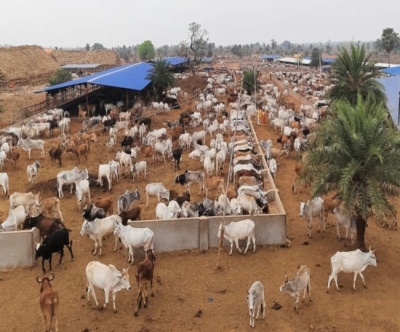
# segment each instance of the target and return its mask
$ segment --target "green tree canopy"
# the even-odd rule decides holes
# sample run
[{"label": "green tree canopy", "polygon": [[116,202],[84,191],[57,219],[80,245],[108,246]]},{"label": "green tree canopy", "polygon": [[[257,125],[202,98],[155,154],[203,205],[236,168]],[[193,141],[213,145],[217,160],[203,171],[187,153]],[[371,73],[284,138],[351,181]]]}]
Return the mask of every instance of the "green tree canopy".
[{"label": "green tree canopy", "polygon": [[370,95],[378,102],[386,103],[386,96],[384,92],[383,87],[376,79],[377,75],[379,74],[374,68],[374,64],[370,59],[372,54],[371,53],[367,55],[364,44],[355,46],[354,44],[351,44],[350,51],[345,48],[341,48],[341,51],[332,66],[331,82],[333,86],[328,92],[327,96],[333,100],[342,99],[348,100],[354,106],[357,102],[358,95],[361,95],[364,100]]},{"label": "green tree canopy", "polygon": [[388,56],[388,62],[390,68],[390,53],[399,49],[400,47],[400,39],[399,34],[394,31],[393,28],[387,28],[383,30],[381,38],[376,41],[376,45],[378,49],[386,52]]},{"label": "green tree canopy", "polygon": [[48,83],[51,85],[54,85],[59,84],[72,80],[72,76],[71,73],[64,69],[59,69],[48,79]]},{"label": "green tree canopy", "polygon": [[319,68],[321,65],[321,54],[320,49],[316,48],[313,48],[311,54],[311,58],[310,67],[312,67]]},{"label": "green tree canopy", "polygon": [[257,75],[255,71],[251,69],[247,69],[249,70],[245,70],[243,74],[243,89],[247,91],[250,95],[258,88],[261,83],[257,80]]},{"label": "green tree canopy", "polygon": [[153,45],[151,41],[150,40],[146,40],[138,46],[138,51],[140,60],[145,61],[151,60],[154,59],[155,55],[155,50]]},{"label": "green tree canopy", "polygon": [[388,196],[400,196],[400,136],[398,130],[391,125],[385,105],[381,102],[377,102],[371,95],[365,99],[360,93],[354,106],[347,100],[338,100],[333,105],[333,116],[322,123],[316,132],[316,136],[307,154],[304,171],[302,179],[308,183],[312,183],[312,197],[319,196],[334,192],[342,199],[345,209],[354,216],[357,227],[357,247],[365,250],[364,235],[368,218],[373,215],[379,218],[393,210],[388,200]]},{"label": "green tree canopy", "polygon": [[90,48],[93,50],[103,50],[106,48],[100,43],[94,43],[92,47]]},{"label": "green tree canopy", "polygon": [[163,91],[170,87],[175,86],[176,82],[172,71],[166,61],[167,60],[158,60],[151,64],[152,68],[150,69],[148,74],[145,78],[152,81],[152,85],[157,96],[157,97],[161,99]]}]

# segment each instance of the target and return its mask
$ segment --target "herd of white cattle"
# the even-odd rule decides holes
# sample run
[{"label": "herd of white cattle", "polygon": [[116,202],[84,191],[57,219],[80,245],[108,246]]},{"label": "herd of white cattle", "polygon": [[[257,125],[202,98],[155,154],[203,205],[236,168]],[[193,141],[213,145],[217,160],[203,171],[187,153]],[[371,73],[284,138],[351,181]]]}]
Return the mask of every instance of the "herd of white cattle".
[{"label": "herd of white cattle", "polygon": [[[171,192],[161,183],[149,183],[146,188],[146,206],[151,195],[157,197],[158,202],[155,213],[156,219],[163,219],[192,216],[200,216],[200,205],[212,215],[241,214],[245,211],[248,215],[263,213],[268,204],[267,193],[263,187],[263,178],[266,173],[260,156],[254,152],[254,139],[246,117],[254,118],[256,114],[256,105],[253,97],[243,94],[239,96],[239,101],[229,103],[229,117],[224,116],[225,104],[217,97],[228,93],[223,84],[213,85],[219,79],[213,78],[207,81],[215,93],[200,94],[196,110],[189,115],[192,128],[203,126],[202,130],[180,134],[178,138],[180,154],[187,152],[190,159],[199,158],[201,171],[188,171],[178,176],[175,182],[186,186],[189,194],[191,182],[199,184],[200,190],[208,196],[208,192],[220,189],[221,193],[215,201],[207,198],[196,206],[185,200],[179,204],[171,198]],[[120,214],[129,210],[131,203],[140,198],[139,192],[123,194],[136,196],[118,204],[118,214],[112,214],[100,218],[84,219],[80,235],[87,233],[95,244],[93,255],[102,254],[102,242],[105,235],[115,234],[114,252],[119,238],[128,251],[127,261],[132,264],[134,260],[134,249],[141,248],[146,252],[145,260],[137,265],[136,279],[139,290],[136,314],[142,302],[147,303],[147,282],[151,285],[155,258],[153,254],[155,249],[154,232],[148,228],[137,228],[123,224]],[[292,131],[298,134],[304,128],[318,122],[317,109],[304,106],[300,119],[296,119],[293,111],[277,105],[276,97],[280,93],[275,86],[268,84],[263,86],[263,94],[256,98],[263,101],[263,110],[269,113],[270,123],[276,128],[280,128],[283,135],[293,138]],[[38,216],[45,211],[62,219],[58,198],[54,197],[51,203],[40,201],[39,196],[31,193],[12,193],[10,197],[9,217],[1,224],[1,231],[21,230],[27,217],[34,211]],[[166,162],[166,158],[174,158],[173,144],[165,128],[149,130],[145,125],[134,125],[129,129],[129,119],[120,116],[120,125],[109,130],[110,140],[117,141],[119,131],[123,130],[125,136],[139,137],[140,142],[153,150],[153,162]],[[113,308],[116,312],[115,297],[118,291],[130,288],[128,270],[119,271],[112,265],[107,266],[98,262],[90,262],[85,269],[88,281],[87,297],[91,293],[98,307],[94,286],[105,291],[105,308],[111,291],[113,298]],[[111,191],[113,181],[118,181],[121,172],[146,179],[147,161],[136,161],[139,149],[133,146],[127,151],[118,151],[114,160],[99,165],[98,184],[103,187],[106,178]],[[337,277],[339,272],[354,273],[353,289],[358,274],[365,284],[363,272],[368,265],[376,266],[376,258],[372,250],[366,253],[356,250],[348,252],[337,252],[331,259],[332,271],[328,281],[328,289],[333,279],[338,290]],[[88,170],[75,167],[73,169],[60,171],[56,178],[58,197],[63,198],[63,185],[70,185],[70,194],[75,184],[77,203],[80,208],[91,204]],[[225,225],[221,224],[216,235],[229,241],[231,256],[234,242],[240,254],[239,240],[248,240],[243,254],[246,254],[252,242],[255,253],[256,241],[255,222],[250,218]],[[27,152],[30,160],[32,150],[40,150],[40,157],[44,158],[44,141],[39,137],[43,134],[51,136],[51,127],[43,129],[31,121],[20,128],[9,128],[9,132],[18,137],[18,145]],[[311,302],[310,268],[301,264],[296,275],[289,281],[287,274],[279,290],[288,293],[296,299],[295,306],[297,311],[301,291],[308,292]],[[265,317],[265,302],[264,287],[259,280],[250,286],[247,297],[251,328],[261,313]],[[307,233],[311,238],[311,224],[314,217],[320,217],[320,227],[325,228],[324,200],[319,197],[301,203],[300,214],[307,220]],[[282,150],[273,148],[271,139],[260,143],[272,175],[276,176],[278,160],[289,153],[290,146],[284,146]],[[339,224],[346,228],[346,242],[349,232],[355,234],[354,218],[346,214],[341,205],[332,210],[336,217],[339,237]],[[53,110],[45,115],[56,121],[62,132],[69,133],[69,121],[62,110]],[[27,167],[28,183],[36,184],[41,163],[36,160]],[[6,150],[13,150],[8,137],[1,144],[0,166],[8,157]],[[9,179],[7,173],[0,173],[0,183],[7,198],[9,194]],[[226,180],[220,175],[227,158],[231,158],[233,167]],[[224,184],[229,181],[234,183],[236,195],[232,196],[225,191]],[[303,137],[298,152],[304,148],[307,137]],[[209,146],[205,145],[207,133],[210,138]],[[153,108],[161,108],[158,102]],[[99,118],[100,123],[108,120]],[[67,139],[63,135],[62,144]],[[203,120],[202,112],[207,115]],[[223,135],[229,137],[226,142]],[[162,202],[164,198],[168,205]],[[51,297],[53,293],[46,293]],[[178,94],[179,90],[172,92]]]}]

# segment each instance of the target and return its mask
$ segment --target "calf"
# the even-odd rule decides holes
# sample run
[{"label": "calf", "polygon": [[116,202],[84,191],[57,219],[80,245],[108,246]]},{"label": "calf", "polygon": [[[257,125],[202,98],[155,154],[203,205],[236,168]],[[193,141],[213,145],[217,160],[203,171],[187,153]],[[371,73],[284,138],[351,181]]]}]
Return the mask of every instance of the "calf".
[{"label": "calf", "polygon": [[83,217],[85,220],[92,221],[96,219],[97,218],[99,219],[104,218],[106,217],[106,213],[104,209],[100,207],[97,207],[94,203],[90,204],[88,208],[84,208],[83,211]]},{"label": "calf", "polygon": [[51,197],[41,201],[39,205],[40,213],[49,216],[53,214],[55,218],[59,217],[63,222],[63,217],[60,208],[60,202],[59,198],[55,197]]},{"label": "calf", "polygon": [[357,275],[359,274],[363,282],[365,288],[367,287],[362,273],[367,267],[367,266],[371,265],[376,267],[377,265],[376,256],[370,247],[368,252],[363,252],[359,249],[353,251],[347,252],[336,252],[331,258],[331,264],[332,272],[328,280],[327,292],[329,292],[330,285],[332,280],[335,280],[336,287],[338,291],[340,291],[337,280],[337,276],[339,272],[354,273],[353,288],[356,292],[355,282],[356,284]]},{"label": "calf", "polygon": [[121,217],[123,226],[126,226],[128,222],[128,220],[132,220],[132,221],[136,220],[140,220],[141,210],[141,208],[140,207],[136,207],[127,211],[123,211],[118,215]]},{"label": "calf", "polygon": [[52,286],[51,282],[54,278],[54,274],[52,272],[50,277],[45,276],[41,279],[39,274],[36,278],[36,281],[41,284],[40,293],[40,307],[45,319],[45,323],[46,327],[45,331],[50,332],[53,321],[54,321],[54,327],[56,332],[58,332],[58,319],[57,314],[58,316],[59,298],[58,293]]},{"label": "calf", "polygon": [[151,296],[154,297],[154,294],[152,286],[154,267],[155,262],[156,258],[154,255],[152,250],[147,250],[145,260],[137,265],[137,271],[135,275],[136,279],[136,282],[138,286],[138,294],[136,310],[134,314],[136,316],[138,316],[138,312],[141,307],[142,301],[143,301],[144,308],[147,308],[148,297],[147,294],[147,283],[150,282],[151,292]]},{"label": "calf", "polygon": [[59,264],[61,264],[64,252],[63,250],[64,244],[69,249],[71,256],[72,261],[74,257],[72,250],[72,241],[69,240],[69,235],[70,229],[62,228],[58,230],[46,237],[41,245],[37,243],[35,256],[35,260],[42,256],[42,269],[45,274],[46,272],[44,265],[44,260],[49,260],[49,267],[51,272],[52,270],[51,264],[52,254],[60,251],[60,257]]},{"label": "calf", "polygon": [[260,281],[257,281],[253,283],[248,292],[247,299],[248,306],[250,318],[250,327],[254,328],[255,320],[259,318],[260,309],[264,320],[265,314],[266,306],[264,294],[264,287]]},{"label": "calf", "polygon": [[286,292],[296,299],[294,309],[298,311],[298,304],[301,291],[304,289],[303,302],[305,297],[307,290],[309,295],[309,300],[311,301],[310,273],[310,269],[305,265],[300,265],[297,274],[292,279],[288,280],[287,274],[285,274],[285,278],[283,284],[279,287],[280,292]]},{"label": "calf", "polygon": [[100,310],[104,309],[108,303],[109,299],[109,293],[112,292],[113,302],[113,309],[114,313],[117,313],[116,304],[115,306],[116,293],[123,289],[130,290],[129,276],[128,271],[129,267],[121,272],[116,269],[114,265],[110,264],[108,266],[97,261],[92,261],[87,264],[86,268],[87,284],[86,290],[87,294],[87,301],[90,302],[90,296],[90,291],[95,301],[97,308],[99,305],[96,296],[94,287],[96,287],[104,290],[105,294],[105,301],[104,306],[98,309]]},{"label": "calf", "polygon": [[173,156],[175,171],[180,170],[179,165],[181,160],[182,154],[182,148],[180,147],[176,149],[174,149],[172,154]]},{"label": "calf", "polygon": [[244,254],[246,254],[252,239],[253,245],[253,252],[257,251],[256,250],[255,231],[255,225],[254,221],[249,219],[245,219],[237,222],[233,222],[223,227],[223,223],[220,222],[220,225],[218,231],[218,237],[220,240],[222,231],[223,231],[223,236],[229,241],[231,245],[231,249],[229,255],[233,254],[232,253],[233,247],[233,243],[235,242],[237,250],[241,253],[243,253],[239,247],[238,241],[247,238],[247,244],[245,249]]}]

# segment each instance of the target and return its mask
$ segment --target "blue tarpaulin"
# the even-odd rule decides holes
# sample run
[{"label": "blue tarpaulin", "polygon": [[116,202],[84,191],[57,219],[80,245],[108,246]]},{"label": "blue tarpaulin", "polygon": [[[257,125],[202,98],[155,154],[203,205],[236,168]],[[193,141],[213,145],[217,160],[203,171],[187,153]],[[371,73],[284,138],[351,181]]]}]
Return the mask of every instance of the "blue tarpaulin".
[{"label": "blue tarpaulin", "polygon": [[398,67],[392,67],[384,69],[382,71],[388,74],[395,76],[400,76],[400,66],[396,66]]},{"label": "blue tarpaulin", "polygon": [[391,77],[383,78],[377,80],[384,86],[385,93],[387,97],[387,106],[394,122],[396,126],[400,129],[399,122],[399,102],[400,94],[399,96],[400,90],[400,76],[395,76]]},{"label": "blue tarpaulin", "polygon": [[[73,86],[83,84],[90,84],[135,90],[142,91],[151,81],[146,78],[151,67],[151,63],[145,62],[140,62],[142,63],[130,64],[116,67],[71,81],[51,86],[37,92],[47,92],[61,90]],[[186,62],[186,59],[182,57],[170,57],[165,60],[171,65],[178,65]]]}]

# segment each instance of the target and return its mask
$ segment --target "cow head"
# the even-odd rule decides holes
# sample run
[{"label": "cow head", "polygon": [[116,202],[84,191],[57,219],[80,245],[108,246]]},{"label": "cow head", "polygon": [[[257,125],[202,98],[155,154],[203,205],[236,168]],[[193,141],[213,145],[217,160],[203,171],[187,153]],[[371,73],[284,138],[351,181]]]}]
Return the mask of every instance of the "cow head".
[{"label": "cow head", "polygon": [[302,217],[304,212],[304,210],[306,203],[305,202],[301,202],[300,205],[300,217]]},{"label": "cow head", "polygon": [[43,251],[47,246],[46,242],[41,245],[40,243],[37,243],[35,241],[36,246],[35,255],[35,260],[36,260],[40,257],[42,257],[44,252]]}]

